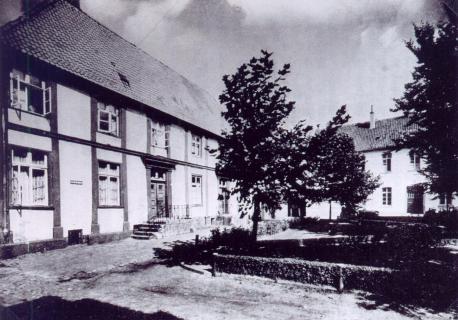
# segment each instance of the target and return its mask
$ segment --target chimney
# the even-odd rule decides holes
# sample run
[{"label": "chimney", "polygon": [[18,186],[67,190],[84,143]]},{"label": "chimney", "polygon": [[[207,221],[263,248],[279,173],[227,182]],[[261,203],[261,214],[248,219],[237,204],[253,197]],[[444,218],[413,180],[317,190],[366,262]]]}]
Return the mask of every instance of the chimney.
[{"label": "chimney", "polygon": [[368,128],[372,129],[375,128],[375,120],[373,108],[373,105],[371,105],[370,118],[370,127]]}]

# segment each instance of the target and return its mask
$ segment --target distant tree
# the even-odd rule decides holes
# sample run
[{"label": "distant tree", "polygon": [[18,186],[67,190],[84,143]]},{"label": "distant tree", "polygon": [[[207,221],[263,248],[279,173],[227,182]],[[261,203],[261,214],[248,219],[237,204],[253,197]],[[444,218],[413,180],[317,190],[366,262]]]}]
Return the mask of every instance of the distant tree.
[{"label": "distant tree", "polygon": [[321,201],[321,188],[315,178],[315,176],[311,176],[310,173],[307,154],[311,137],[312,126],[306,125],[304,119],[291,129],[284,129],[282,133],[280,147],[283,149],[279,156],[278,165],[275,169],[278,171],[277,176],[282,176],[282,191],[284,198],[290,205],[294,205],[300,208],[304,208],[313,204]]},{"label": "distant tree", "polygon": [[426,163],[421,172],[427,177],[429,190],[434,193],[441,194],[446,194],[449,202],[454,192],[458,192],[458,116],[457,97],[458,89],[457,85],[458,73],[457,62],[458,54],[456,22],[440,22],[435,26],[428,23],[414,26],[415,34],[415,42],[411,40],[407,42],[407,47],[416,57],[418,61],[413,73],[413,81],[405,85],[404,95],[399,99],[395,99],[396,107],[391,111],[401,111],[410,119],[408,123],[418,125],[418,130],[407,131],[402,138],[397,141],[397,148],[407,148],[424,159]]},{"label": "distant tree", "polygon": [[324,130],[318,130],[311,136],[307,135],[311,128],[298,124],[290,135],[291,140],[290,145],[299,147],[295,148],[290,147],[292,152],[286,185],[292,189],[285,196],[308,205],[325,201],[334,201],[340,203],[346,212],[354,212],[359,204],[364,201],[379,186],[378,179],[365,170],[365,157],[355,150],[353,139],[338,130],[349,120],[349,116],[346,112],[346,106],[342,106]]},{"label": "distant tree", "polygon": [[290,70],[290,65],[286,64],[278,71],[274,73],[274,63],[271,57],[272,53],[261,51],[261,58],[253,57],[249,62],[241,65],[233,75],[225,75],[223,78],[225,89],[219,98],[226,109],[222,114],[230,127],[228,131],[223,131],[217,155],[218,162],[216,166],[217,174],[231,179],[236,183],[232,193],[238,194],[241,205],[241,213],[246,214],[249,210],[253,210],[252,218],[253,224],[252,236],[256,239],[258,224],[261,217],[261,204],[272,210],[278,209],[282,201],[281,192],[281,185],[276,168],[280,153],[279,144],[284,120],[290,113],[294,106],[294,102],[287,99],[287,94],[291,90],[286,86],[281,84]]}]

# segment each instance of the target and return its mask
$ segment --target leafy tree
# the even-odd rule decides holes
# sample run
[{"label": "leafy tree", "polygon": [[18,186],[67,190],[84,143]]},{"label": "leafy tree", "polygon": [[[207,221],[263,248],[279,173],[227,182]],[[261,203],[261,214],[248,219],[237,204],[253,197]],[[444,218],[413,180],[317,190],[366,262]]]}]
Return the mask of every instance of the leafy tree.
[{"label": "leafy tree", "polygon": [[326,201],[337,201],[349,212],[354,212],[359,203],[363,202],[379,185],[377,181],[369,172],[365,171],[365,161],[364,156],[356,151],[352,138],[340,131],[341,126],[349,121],[349,116],[346,112],[346,106],[342,106],[324,130],[318,130],[311,136],[307,135],[311,128],[300,124],[294,128],[292,133],[286,135],[292,142],[287,146],[291,149],[291,153],[286,185],[292,190],[287,192],[287,198],[307,204],[311,204]]},{"label": "leafy tree", "polygon": [[286,64],[275,73],[272,53],[261,51],[261,57],[257,58],[253,57],[249,62],[241,65],[233,75],[225,75],[223,78],[225,89],[218,99],[227,109],[221,114],[231,127],[227,131],[223,131],[217,156],[218,162],[216,166],[217,174],[227,177],[236,182],[232,194],[238,194],[241,205],[241,211],[244,215],[253,208],[253,229],[252,236],[256,239],[258,223],[261,217],[261,203],[271,210],[279,209],[281,202],[281,185],[275,169],[277,165],[279,150],[279,144],[284,120],[290,113],[294,106],[294,102],[287,99],[287,94],[291,90],[286,86],[281,84],[290,70],[290,65]]},{"label": "leafy tree", "polygon": [[304,208],[313,204],[321,201],[321,192],[320,187],[314,176],[310,176],[309,165],[307,155],[309,145],[311,137],[312,126],[306,125],[304,119],[290,130],[284,129],[282,133],[280,146],[282,149],[276,169],[278,171],[277,176],[282,176],[282,182],[283,188],[282,192],[286,201],[291,205]]},{"label": "leafy tree", "polygon": [[399,99],[395,99],[396,107],[391,111],[402,111],[404,115],[409,117],[409,124],[418,129],[406,132],[402,138],[397,141],[397,148],[409,148],[425,160],[425,165],[422,169],[422,173],[427,177],[429,190],[434,193],[447,194],[449,202],[453,193],[458,191],[458,132],[457,81],[458,77],[457,62],[457,24],[453,22],[439,22],[436,26],[426,23],[414,26],[416,41],[411,40],[407,42],[407,47],[416,57],[418,61],[413,73],[413,81],[405,85],[404,95]]}]

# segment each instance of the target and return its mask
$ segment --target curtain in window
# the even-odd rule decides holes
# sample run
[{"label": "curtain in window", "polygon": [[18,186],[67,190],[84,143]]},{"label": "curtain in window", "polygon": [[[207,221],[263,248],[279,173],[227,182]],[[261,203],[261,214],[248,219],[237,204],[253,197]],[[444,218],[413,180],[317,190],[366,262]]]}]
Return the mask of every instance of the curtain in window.
[{"label": "curtain in window", "polygon": [[99,204],[104,205],[106,205],[108,202],[107,192],[108,190],[108,184],[107,177],[101,176],[99,178]]},{"label": "curtain in window", "polygon": [[46,198],[45,195],[45,174],[44,170],[33,170],[32,183],[32,191],[33,203],[38,204],[43,204]]}]

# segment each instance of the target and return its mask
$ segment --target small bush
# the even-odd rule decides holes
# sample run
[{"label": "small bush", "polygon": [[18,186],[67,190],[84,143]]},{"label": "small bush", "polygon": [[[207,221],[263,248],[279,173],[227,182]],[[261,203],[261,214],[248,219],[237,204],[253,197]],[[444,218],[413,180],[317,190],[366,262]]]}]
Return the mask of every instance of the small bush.
[{"label": "small bush", "polygon": [[431,258],[431,250],[439,244],[440,237],[435,230],[427,226],[416,224],[402,224],[389,230],[385,238],[386,253],[394,267],[403,267],[427,263],[426,262]]},{"label": "small bush", "polygon": [[451,232],[458,232],[458,210],[443,211],[437,212],[433,209],[429,209],[431,210],[426,211],[423,217],[422,221],[430,225],[437,226],[443,226],[447,228]]},{"label": "small bush", "polygon": [[360,210],[357,215],[357,219],[364,220],[377,220],[379,217],[378,211]]},{"label": "small bush", "polygon": [[245,248],[249,246],[252,242],[251,232],[249,230],[241,228],[232,228],[230,229],[224,229],[222,232],[220,229],[216,229],[212,230],[210,238],[206,240],[212,248],[227,247],[235,250]]},{"label": "small bush", "polygon": [[294,229],[304,229],[308,227],[316,226],[319,222],[320,219],[317,217],[304,217],[302,218],[295,218],[289,221],[289,228]]}]

